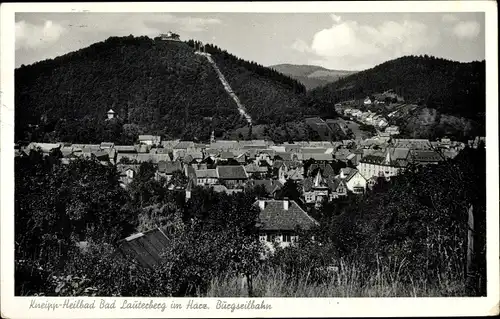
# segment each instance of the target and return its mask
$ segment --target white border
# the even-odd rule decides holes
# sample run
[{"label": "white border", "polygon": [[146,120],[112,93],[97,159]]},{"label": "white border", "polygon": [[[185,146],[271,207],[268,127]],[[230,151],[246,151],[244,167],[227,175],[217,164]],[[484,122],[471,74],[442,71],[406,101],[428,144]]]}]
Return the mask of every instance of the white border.
[{"label": "white border", "polygon": [[[446,315],[459,316],[499,314],[499,257],[498,136],[498,85],[497,18],[496,1],[382,1],[378,2],[296,2],[292,4],[283,2],[191,3],[66,3],[41,4],[37,3],[1,4],[1,67],[0,96],[1,142],[0,146],[1,236],[1,316],[7,318],[65,318],[86,317],[91,318],[176,317],[310,317],[333,316],[337,317],[354,316],[435,316]],[[274,308],[269,311],[223,311],[214,309],[217,298],[205,298],[198,300],[211,305],[211,310],[177,310],[167,309],[163,312],[151,310],[116,310],[112,311],[59,309],[55,311],[29,309],[30,297],[13,297],[14,286],[13,275],[14,244],[13,166],[14,84],[14,12],[88,12],[94,12],[300,12],[485,12],[485,23],[487,79],[487,115],[486,119],[487,137],[487,254],[488,261],[487,274],[488,281],[487,285],[488,297],[482,298],[259,298]],[[103,298],[109,300],[117,299],[117,305],[121,304],[120,299],[147,301],[152,298]],[[154,302],[166,302],[168,306],[174,298],[156,298]],[[231,302],[245,302],[245,298],[219,298]],[[176,298],[180,302],[186,304],[186,298]],[[43,300],[55,300],[63,298],[43,298]],[[73,301],[82,298],[69,298]]]}]

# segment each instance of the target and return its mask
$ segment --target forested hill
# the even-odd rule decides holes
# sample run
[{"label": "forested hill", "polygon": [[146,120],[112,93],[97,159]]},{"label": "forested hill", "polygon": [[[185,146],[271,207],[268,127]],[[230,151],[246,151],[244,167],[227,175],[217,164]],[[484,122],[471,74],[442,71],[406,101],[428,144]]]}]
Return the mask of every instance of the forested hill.
[{"label": "forested hill", "polygon": [[479,121],[484,121],[485,111],[485,61],[465,63],[456,62],[425,55],[427,56],[407,56],[386,62],[375,67],[349,76],[335,82],[311,91],[311,95],[325,103],[339,102],[345,100],[365,98],[367,96],[392,89],[410,103],[419,103],[443,113],[459,116]]},{"label": "forested hill", "polygon": [[[205,57],[194,54],[193,41],[179,42],[129,36],[125,37],[112,37],[107,40],[59,57],[15,69],[15,124],[16,140],[24,139],[52,141],[91,142],[110,141],[129,144],[140,134],[162,134],[165,138],[208,139],[212,125],[220,133],[246,125],[240,116],[233,100],[227,95],[214,70]],[[273,70],[237,58],[214,46],[207,46],[213,57],[255,122],[264,123],[300,116],[304,113],[315,113],[305,107],[304,96],[305,88],[298,82]],[[118,120],[106,121],[106,112],[111,108],[116,112]]]}]

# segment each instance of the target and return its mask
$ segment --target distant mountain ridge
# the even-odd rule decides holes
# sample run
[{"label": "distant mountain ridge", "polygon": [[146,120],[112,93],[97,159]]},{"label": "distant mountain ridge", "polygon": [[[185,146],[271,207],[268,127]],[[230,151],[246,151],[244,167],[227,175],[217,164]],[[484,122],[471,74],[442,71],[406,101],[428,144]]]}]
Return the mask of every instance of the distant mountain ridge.
[{"label": "distant mountain ridge", "polygon": [[273,69],[279,72],[289,76],[297,80],[303,84],[309,90],[319,87],[338,80],[349,75],[356,73],[358,71],[337,70],[333,70],[322,67],[321,66],[309,65],[281,64],[269,66]]}]

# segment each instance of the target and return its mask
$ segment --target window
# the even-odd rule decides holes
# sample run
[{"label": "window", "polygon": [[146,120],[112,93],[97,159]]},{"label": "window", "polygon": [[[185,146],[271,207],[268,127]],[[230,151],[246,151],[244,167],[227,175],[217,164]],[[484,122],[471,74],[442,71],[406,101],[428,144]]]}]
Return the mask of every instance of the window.
[{"label": "window", "polygon": [[293,237],[289,234],[284,234],[283,237],[283,242],[287,242],[287,243],[291,242],[291,237]]},{"label": "window", "polygon": [[262,242],[266,241],[267,236],[265,235],[267,234],[260,234],[259,236],[259,240]]},{"label": "window", "polygon": [[268,234],[266,236],[266,241],[268,242],[272,242],[274,237],[274,235]]}]

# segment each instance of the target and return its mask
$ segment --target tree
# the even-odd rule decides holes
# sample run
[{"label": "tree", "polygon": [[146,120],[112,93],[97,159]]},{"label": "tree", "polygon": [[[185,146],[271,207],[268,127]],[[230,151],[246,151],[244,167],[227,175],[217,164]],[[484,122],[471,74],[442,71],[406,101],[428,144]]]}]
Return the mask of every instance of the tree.
[{"label": "tree", "polygon": [[179,170],[172,172],[172,176],[169,182],[169,185],[172,185],[177,188],[181,188],[183,189],[187,186],[188,182],[188,178],[184,173],[183,171]]},{"label": "tree", "polygon": [[287,179],[283,187],[277,192],[276,198],[281,199],[287,198],[296,201],[299,205],[301,202],[300,198],[302,194],[295,180]]}]

